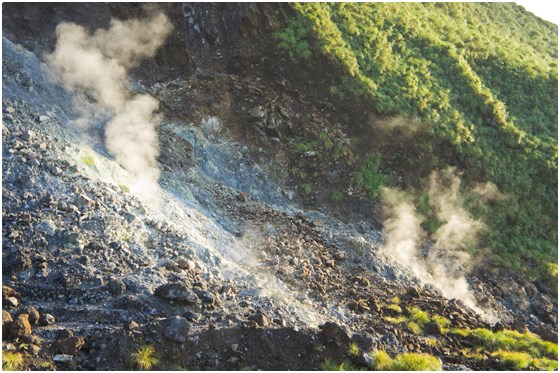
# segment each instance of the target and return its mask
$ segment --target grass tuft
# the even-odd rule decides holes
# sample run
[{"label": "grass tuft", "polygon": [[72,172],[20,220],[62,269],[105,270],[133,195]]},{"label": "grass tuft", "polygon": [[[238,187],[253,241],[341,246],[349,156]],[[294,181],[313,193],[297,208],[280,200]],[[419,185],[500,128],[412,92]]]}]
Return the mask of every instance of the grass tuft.
[{"label": "grass tuft", "polygon": [[428,354],[404,353],[405,354],[398,355],[393,361],[390,366],[390,370],[403,371],[438,371],[442,370],[442,364],[440,360],[435,357]]},{"label": "grass tuft", "polygon": [[350,343],[348,350],[349,355],[354,356],[359,356],[361,352],[361,350],[357,344],[355,343]]},{"label": "grass tuft", "polygon": [[372,360],[372,365],[375,370],[388,370],[392,362],[392,358],[384,351],[381,350],[377,350],[370,353],[370,357]]},{"label": "grass tuft", "polygon": [[132,353],[131,358],[132,362],[139,368],[143,370],[149,370],[154,366],[158,364],[158,359],[155,353],[155,349],[149,345],[144,345],[139,348],[135,353]]},{"label": "grass tuft", "polygon": [[17,371],[22,369],[24,363],[22,354],[16,352],[6,351],[2,351],[2,369],[6,371]]}]

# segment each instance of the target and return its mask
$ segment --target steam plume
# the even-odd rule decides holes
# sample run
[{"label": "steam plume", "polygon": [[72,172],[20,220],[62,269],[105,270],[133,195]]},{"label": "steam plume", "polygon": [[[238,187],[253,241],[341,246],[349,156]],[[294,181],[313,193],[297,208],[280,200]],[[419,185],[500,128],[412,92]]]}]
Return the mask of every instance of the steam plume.
[{"label": "steam plume", "polygon": [[[81,26],[71,23],[61,23],[56,27],[57,42],[55,50],[45,58],[50,70],[70,89],[84,89],[89,93],[112,115],[105,128],[106,147],[115,158],[117,162],[134,175],[136,179],[136,187],[139,191],[148,195],[158,189],[159,169],[155,160],[159,152],[159,147],[156,128],[159,119],[154,113],[158,108],[159,104],[157,100],[146,94],[131,94],[126,81],[128,69],[136,66],[144,59],[153,57],[155,53],[172,29],[172,25],[166,16],[162,13],[149,15],[145,20],[111,20],[110,29],[100,29],[91,34]],[[81,118],[82,125],[88,118]]]},{"label": "steam plume", "polygon": [[415,275],[423,281],[439,288],[446,297],[460,299],[467,305],[481,313],[465,279],[465,274],[469,269],[471,258],[465,250],[468,246],[475,244],[480,231],[484,226],[481,222],[473,219],[465,209],[461,207],[461,200],[459,192],[461,181],[454,167],[440,172],[433,171],[429,179],[428,194],[430,198],[430,202],[436,213],[438,219],[442,224],[431,237],[434,243],[428,247],[422,247],[423,240],[426,235],[421,226],[422,221],[412,204],[401,191],[390,189],[383,190],[383,197],[385,212],[388,216],[384,223],[384,235],[386,239],[384,250],[388,255],[400,263],[410,268]]}]

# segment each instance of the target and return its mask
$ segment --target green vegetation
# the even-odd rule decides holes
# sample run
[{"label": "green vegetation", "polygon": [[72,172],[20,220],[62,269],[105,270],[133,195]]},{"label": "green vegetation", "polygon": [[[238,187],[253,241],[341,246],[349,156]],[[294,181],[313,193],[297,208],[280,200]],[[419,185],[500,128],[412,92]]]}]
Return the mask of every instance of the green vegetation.
[{"label": "green vegetation", "polygon": [[392,362],[392,358],[384,351],[380,350],[376,350],[370,353],[370,357],[372,360],[372,366],[377,370],[389,370],[389,366],[390,367]]},{"label": "green vegetation", "polygon": [[20,353],[9,351],[2,351],[2,370],[9,371],[14,371],[21,370],[23,366],[24,362],[22,354]]},{"label": "green vegetation", "polygon": [[438,371],[442,370],[442,364],[440,360],[435,357],[428,354],[407,353],[399,354],[393,360],[385,351],[375,351],[370,354],[372,361],[372,365],[375,370],[404,371]]},{"label": "green vegetation", "polygon": [[337,190],[333,190],[331,194],[331,198],[333,201],[338,203],[343,201],[344,199],[344,194],[341,192]]},{"label": "green vegetation", "polygon": [[158,364],[158,359],[156,355],[155,350],[151,345],[145,345],[140,347],[136,352],[131,354],[131,360],[135,366],[143,370],[148,370]]},{"label": "green vegetation", "polygon": [[545,358],[534,358],[528,353],[524,352],[506,351],[500,350],[492,354],[492,356],[498,358],[499,360],[510,368],[516,370],[540,370],[538,371],[546,370],[550,371],[558,369],[558,361]]},{"label": "green vegetation", "polygon": [[348,348],[348,354],[352,356],[359,356],[361,352],[361,350],[357,344],[355,343],[350,343],[349,347]]},{"label": "green vegetation", "polygon": [[450,325],[450,321],[444,317],[439,315],[434,315],[432,318],[433,321],[444,331],[445,331],[448,329]]},{"label": "green vegetation", "polygon": [[520,333],[516,331],[507,330],[496,332],[486,329],[457,329],[452,332],[465,337],[471,338],[474,343],[471,353],[475,354],[481,351],[487,351],[492,352],[492,356],[496,357],[503,363],[513,369],[550,370],[557,369],[558,365],[558,347],[555,343],[544,341],[539,337],[531,333]]},{"label": "green vegetation", "polygon": [[381,189],[386,183],[386,179],[380,171],[379,169],[380,157],[368,157],[364,162],[359,169],[355,172],[354,177],[358,188],[363,188],[367,193],[371,199],[376,198],[380,193]]},{"label": "green vegetation", "polygon": [[326,359],[321,365],[321,370],[324,371],[351,371],[362,370],[364,369],[359,369],[347,361],[345,361],[339,364],[333,362],[329,359]]},{"label": "green vegetation", "polygon": [[[330,75],[329,92],[340,106],[373,109],[380,115],[409,118],[411,124],[427,128],[428,141],[418,146],[428,154],[441,143],[453,149],[453,154],[432,154],[431,167],[443,168],[457,163],[465,172],[466,183],[491,180],[506,197],[491,203],[468,206],[491,228],[485,233],[483,246],[490,248],[496,260],[509,267],[526,270],[531,275],[542,277],[553,287],[557,283],[547,275],[546,265],[557,262],[558,76],[557,26],[541,20],[514,3],[294,3],[295,14],[277,34],[280,48],[284,49],[293,61],[304,61],[312,56],[339,73]],[[381,174],[379,158],[369,158],[355,172],[356,183],[372,198],[377,198],[379,187],[386,182]],[[410,154],[404,163],[418,162],[417,154]],[[437,221],[432,221],[429,230],[437,229]]]},{"label": "green vegetation", "polygon": [[81,158],[82,161],[85,165],[90,167],[93,166],[94,166],[95,162],[93,158],[91,156],[87,155]]}]

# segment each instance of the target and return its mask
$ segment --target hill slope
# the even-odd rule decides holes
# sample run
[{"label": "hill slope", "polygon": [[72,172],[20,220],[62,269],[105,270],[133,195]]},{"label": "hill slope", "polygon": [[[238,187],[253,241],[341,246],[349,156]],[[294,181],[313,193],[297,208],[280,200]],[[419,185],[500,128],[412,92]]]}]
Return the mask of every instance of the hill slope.
[{"label": "hill slope", "polygon": [[[471,200],[470,209],[490,225],[483,243],[505,263],[531,270],[537,261],[539,269],[553,267],[557,257],[557,107],[558,100],[557,27],[539,19],[515,4],[500,3],[436,4],[413,3],[405,4],[389,3],[329,4],[303,3],[293,5],[296,13],[277,34],[280,44],[294,61],[309,62],[321,56],[341,71],[342,75],[329,77],[331,98],[359,111],[372,106],[377,115],[409,118],[408,126],[428,129],[429,140],[424,137],[414,153],[408,156],[410,162],[428,162],[431,169],[454,165],[465,171],[466,182],[491,181],[507,196],[490,207]],[[381,167],[386,174],[403,166],[382,160],[391,156],[372,140],[381,155]],[[440,142],[453,146],[453,154],[439,154],[434,150]],[[374,121],[365,126],[380,127],[380,121]],[[429,155],[421,161],[417,159],[421,153]]]}]

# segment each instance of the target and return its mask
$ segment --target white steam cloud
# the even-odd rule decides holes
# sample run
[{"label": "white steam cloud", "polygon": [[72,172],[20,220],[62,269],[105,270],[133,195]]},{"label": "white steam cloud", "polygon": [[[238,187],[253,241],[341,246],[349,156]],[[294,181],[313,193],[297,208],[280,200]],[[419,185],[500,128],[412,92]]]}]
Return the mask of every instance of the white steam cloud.
[{"label": "white steam cloud", "polygon": [[[84,27],[71,23],[61,23],[56,27],[57,43],[54,51],[45,57],[47,64],[52,72],[70,89],[82,89],[93,96],[102,107],[109,112],[111,118],[105,127],[105,140],[107,149],[115,158],[118,163],[134,175],[137,191],[147,196],[158,190],[158,181],[160,173],[156,160],[159,153],[159,144],[156,128],[159,118],[155,113],[159,106],[159,101],[147,94],[132,94],[127,85],[127,72],[145,59],[153,57],[173,28],[165,14],[153,14],[142,20],[111,20],[109,30],[100,29],[91,34]],[[88,124],[89,118],[82,118],[77,123]]]},{"label": "white steam cloud", "polygon": [[384,209],[388,217],[384,223],[384,234],[386,241],[384,252],[396,261],[408,267],[422,281],[433,285],[439,289],[446,297],[460,299],[467,305],[481,314],[485,313],[477,305],[475,298],[469,288],[465,275],[469,268],[471,260],[470,255],[465,251],[468,246],[476,244],[478,235],[484,226],[480,221],[474,220],[462,206],[459,190],[461,181],[454,167],[440,172],[433,171],[429,179],[428,194],[438,219],[442,224],[432,235],[433,244],[423,248],[424,239],[428,234],[421,228],[422,221],[415,208],[404,192],[392,189],[385,189],[383,193]]}]

